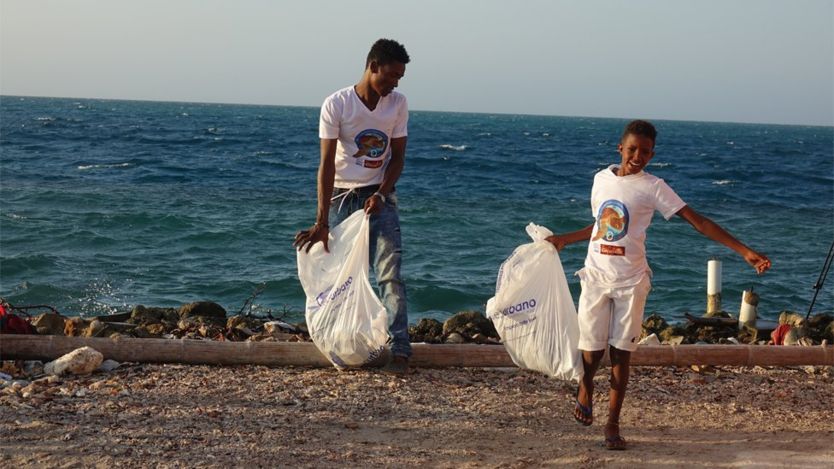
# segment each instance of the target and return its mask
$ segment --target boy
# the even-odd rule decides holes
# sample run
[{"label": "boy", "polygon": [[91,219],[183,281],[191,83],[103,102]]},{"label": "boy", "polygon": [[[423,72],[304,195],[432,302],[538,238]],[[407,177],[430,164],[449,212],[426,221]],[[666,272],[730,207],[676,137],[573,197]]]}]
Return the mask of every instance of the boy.
[{"label": "boy", "polygon": [[405,286],[401,278],[401,239],[395,185],[403,169],[407,135],[408,110],[405,96],[394,91],[405,72],[405,66],[410,60],[405,48],[397,42],[389,39],[378,39],[367,55],[363,76],[357,84],[337,91],[325,99],[321,109],[319,130],[321,159],[318,174],[318,204],[316,222],[310,229],[301,231],[295,237],[294,248],[309,250],[316,242],[322,242],[328,252],[329,223],[338,224],[355,211],[361,209],[370,214],[370,257],[389,318],[389,331],[393,360],[385,367],[386,371],[399,374],[407,373],[411,350],[407,327]]},{"label": "boy", "polygon": [[630,354],[636,349],[641,330],[645,302],[651,287],[651,272],[645,256],[645,233],[656,209],[668,220],[676,214],[692,225],[697,231],[737,252],[760,274],[772,266],[767,257],[750,249],[718,225],[687,206],[664,181],[643,171],[653,156],[657,132],[651,122],[636,120],[627,125],[618,145],[621,161],[619,165],[612,165],[595,175],[590,202],[597,222],[580,230],[547,238],[558,250],[571,243],[590,240],[584,267],[578,273],[582,287],[578,311],[580,331],[579,349],[582,353],[584,375],[579,385],[574,412],[575,419],[583,425],[591,425],[593,420],[592,401],[594,385],[593,379],[608,344],[612,368],[609,395],[609,416],[604,428],[605,444],[608,449],[621,450],[626,448],[626,442],[619,434],[619,418],[629,376]]}]

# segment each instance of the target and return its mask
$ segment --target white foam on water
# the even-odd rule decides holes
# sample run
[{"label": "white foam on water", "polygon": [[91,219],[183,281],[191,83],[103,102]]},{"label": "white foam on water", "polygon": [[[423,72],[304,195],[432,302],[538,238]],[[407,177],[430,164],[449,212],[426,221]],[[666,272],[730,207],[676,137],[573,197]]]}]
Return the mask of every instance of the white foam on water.
[{"label": "white foam on water", "polygon": [[126,163],[106,164],[82,165],[80,165],[76,168],[79,170],[102,169],[119,168],[130,167],[134,164],[125,162]]},{"label": "white foam on water", "polygon": [[461,145],[457,146],[449,144],[443,144],[439,146],[442,149],[457,151],[465,151],[468,147],[465,145]]}]

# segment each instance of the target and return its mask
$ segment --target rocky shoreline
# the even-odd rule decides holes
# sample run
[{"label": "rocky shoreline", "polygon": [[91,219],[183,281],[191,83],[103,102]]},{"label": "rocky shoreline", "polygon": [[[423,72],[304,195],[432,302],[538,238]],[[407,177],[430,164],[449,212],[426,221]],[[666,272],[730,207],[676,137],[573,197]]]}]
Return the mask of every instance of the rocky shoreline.
[{"label": "rocky shoreline", "polygon": [[[247,341],[310,341],[305,322],[294,324],[278,319],[239,314],[230,316],[222,306],[209,300],[182,305],[178,308],[148,307],[138,304],[129,313],[97,318],[67,317],[55,312],[44,313],[31,318],[30,322],[38,334],[92,337],[120,337]],[[823,313],[812,316],[806,321],[802,315],[784,310],[776,322],[762,321],[758,324],[739,324],[730,314],[723,312],[701,317],[690,317],[686,324],[670,324],[658,314],[652,314],[644,320],[641,340],[653,344],[736,344],[817,345],[834,343],[834,315]],[[425,317],[409,327],[410,340],[415,343],[454,343],[501,344],[500,339],[491,321],[478,311],[461,311],[443,322]]]}]

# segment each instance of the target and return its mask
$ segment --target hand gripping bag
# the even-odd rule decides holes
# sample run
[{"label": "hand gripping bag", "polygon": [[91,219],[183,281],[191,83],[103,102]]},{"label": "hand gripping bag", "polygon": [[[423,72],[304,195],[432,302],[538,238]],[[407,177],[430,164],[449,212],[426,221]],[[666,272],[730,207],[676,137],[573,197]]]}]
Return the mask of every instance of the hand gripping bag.
[{"label": "hand gripping bag", "polygon": [[496,283],[496,294],[487,303],[487,315],[493,322],[511,358],[519,367],[537,371],[559,379],[579,380],[583,372],[578,348],[579,332],[577,315],[557,251],[553,245],[543,239],[553,234],[547,228],[530,223],[526,230],[534,242],[518,246],[500,267]]},{"label": "hand gripping bag", "polygon": [[362,366],[379,357],[384,351],[388,339],[386,310],[373,291],[368,278],[369,260],[369,217],[362,211],[357,211],[330,231],[329,245],[330,253],[326,253],[322,243],[316,243],[307,254],[302,249],[297,253],[298,274],[306,296],[306,308],[305,315],[309,332],[313,341],[320,351],[338,368]]}]

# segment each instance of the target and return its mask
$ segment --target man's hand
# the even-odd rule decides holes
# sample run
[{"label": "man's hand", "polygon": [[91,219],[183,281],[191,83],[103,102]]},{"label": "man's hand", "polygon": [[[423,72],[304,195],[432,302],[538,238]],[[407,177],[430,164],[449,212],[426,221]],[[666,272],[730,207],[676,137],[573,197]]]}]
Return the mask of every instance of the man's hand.
[{"label": "man's hand", "polygon": [[300,231],[296,234],[293,246],[298,250],[306,248],[305,252],[308,253],[314,244],[318,242],[322,242],[324,246],[325,251],[329,253],[328,243],[329,231],[328,225],[316,223],[308,230],[304,230]]},{"label": "man's hand", "polygon": [[761,274],[768,270],[772,265],[770,260],[764,255],[756,252],[752,250],[748,250],[750,251],[743,256],[746,262],[756,269],[757,273]]},{"label": "man's hand", "polygon": [[552,244],[553,244],[557,251],[560,251],[568,244],[564,237],[557,235],[553,235],[544,239]]},{"label": "man's hand", "polygon": [[379,212],[382,208],[384,203],[379,194],[374,194],[367,199],[364,205],[364,209],[365,213],[370,214],[375,214]]}]

